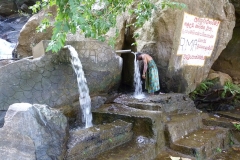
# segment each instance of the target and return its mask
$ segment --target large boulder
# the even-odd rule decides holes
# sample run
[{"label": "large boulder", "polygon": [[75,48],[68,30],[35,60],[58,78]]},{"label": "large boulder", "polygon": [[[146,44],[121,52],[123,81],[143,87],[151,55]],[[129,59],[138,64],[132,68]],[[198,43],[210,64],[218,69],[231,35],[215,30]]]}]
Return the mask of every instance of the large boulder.
[{"label": "large boulder", "polygon": [[41,159],[47,160],[58,159],[63,159],[65,155],[66,145],[67,140],[68,126],[66,117],[60,112],[56,110],[50,108],[45,105],[22,103],[16,103],[11,105],[6,113],[4,126],[0,130],[0,153],[1,159],[9,159],[13,160],[22,159],[26,160]]},{"label": "large boulder", "polygon": [[54,19],[56,15],[57,11],[55,10],[57,9],[56,5],[45,10],[43,10],[37,14],[33,15],[23,27],[20,32],[20,34],[18,39],[18,43],[15,51],[18,55],[20,58],[25,57],[32,56],[32,47],[33,47],[38,44],[41,40],[47,40],[51,39],[52,33],[52,27],[47,28],[44,32],[37,32],[37,28],[40,24],[47,14],[48,13],[52,14],[52,16],[49,16],[51,23],[54,23]]},{"label": "large boulder", "polygon": [[217,79],[218,84],[222,87],[224,86],[226,82],[230,82],[231,84],[232,80],[232,79],[228,74],[217,71],[215,71],[211,69],[207,78],[207,80],[213,80]]},{"label": "large boulder", "polygon": [[17,13],[17,7],[13,0],[1,0],[0,3],[0,15],[5,16],[9,16],[15,13]]},{"label": "large boulder", "polygon": [[[70,62],[70,57],[69,50],[63,49],[57,55],[50,52],[45,53],[45,55],[33,60],[23,59],[14,63],[9,64],[0,68],[0,110],[7,110],[8,106],[14,103],[23,102],[43,104],[46,104],[51,107],[61,107],[65,105],[70,105],[77,101],[79,96],[76,73],[75,75]],[[114,53],[111,47],[103,43],[96,41],[81,41],[77,42],[67,42],[76,49],[82,62],[83,68],[91,96],[101,93],[107,93],[117,88],[121,79],[122,59]],[[49,41],[43,41],[37,50],[40,52],[40,50],[45,51]]]},{"label": "large boulder", "polygon": [[[152,18],[144,24],[142,28],[137,29],[124,27],[128,31],[124,33],[126,37],[134,32],[140,35],[134,40],[137,44],[137,51],[140,51],[148,53],[152,56],[158,66],[161,84],[161,88],[168,92],[172,91],[175,92],[191,93],[199,83],[206,78],[211,67],[228,43],[232,37],[233,29],[235,25],[235,13],[234,6],[227,1],[211,0],[213,1],[205,0],[192,1],[186,0],[175,0],[178,2],[185,3],[188,7],[182,10],[174,9],[174,10],[170,8],[162,10],[156,10],[153,14]],[[213,48],[205,48],[213,51],[207,55],[203,54],[206,50],[203,49],[198,55],[193,55],[196,53],[188,51],[192,58],[197,60],[188,63],[184,63],[189,60],[184,51],[180,54],[178,51],[182,44],[181,38],[182,34],[182,28],[185,16],[184,12],[196,17],[194,21],[188,21],[196,28],[198,24],[198,30],[201,24],[203,28],[207,29],[208,25],[207,21],[220,22],[219,28],[214,31],[217,31],[215,35],[216,39],[215,43],[212,43]],[[131,24],[135,17],[133,15],[129,18],[127,17],[121,21],[118,21],[118,26],[127,23]],[[189,34],[192,33],[204,36],[209,33],[206,29],[197,33],[188,28]],[[190,42],[185,41],[189,46],[193,44],[192,42],[196,36],[188,36]],[[200,39],[196,38],[195,42],[201,45],[204,43],[206,38]],[[185,24],[184,22],[184,27],[192,27]],[[201,23],[200,21],[205,21],[205,24]],[[203,45],[209,45],[208,42]],[[116,46],[125,46],[119,44]],[[201,61],[202,64],[197,64]]]}]

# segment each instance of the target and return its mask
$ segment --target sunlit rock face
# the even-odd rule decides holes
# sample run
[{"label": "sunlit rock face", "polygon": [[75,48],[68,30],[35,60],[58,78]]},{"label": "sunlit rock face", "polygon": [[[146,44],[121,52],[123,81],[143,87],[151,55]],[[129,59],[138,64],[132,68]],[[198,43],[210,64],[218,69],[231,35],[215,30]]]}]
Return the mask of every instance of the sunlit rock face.
[{"label": "sunlit rock face", "polygon": [[50,18],[52,24],[55,21],[53,20],[56,13],[56,8],[55,6],[45,10],[44,10],[40,12],[37,14],[33,15],[23,27],[20,33],[17,46],[16,47],[16,51],[19,57],[25,57],[32,56],[32,48],[42,40],[47,40],[51,39],[52,31],[52,27],[47,28],[44,32],[37,32],[36,28],[40,25],[41,21],[44,19],[46,14],[49,13],[53,15]]},{"label": "sunlit rock face", "polygon": [[48,160],[55,159],[63,159],[65,153],[64,152],[66,145],[68,126],[66,117],[60,112],[56,110],[50,108],[45,105],[34,104],[24,103],[16,103],[10,106],[5,116],[5,120],[4,125],[0,130],[0,155],[2,159],[27,159],[25,160],[42,159]]},{"label": "sunlit rock face", "polygon": [[[134,32],[140,35],[135,39],[137,44],[137,51],[145,52],[151,55],[155,61],[158,67],[161,85],[161,88],[167,92],[173,91],[174,92],[183,92],[188,93],[194,90],[197,84],[206,78],[211,67],[214,62],[218,57],[226,46],[232,37],[233,29],[235,25],[235,13],[234,6],[230,3],[226,1],[212,0],[213,1],[205,0],[192,1],[186,0],[177,0],[177,2],[185,3],[188,7],[182,10],[172,9],[157,10],[153,13],[153,17],[143,25],[143,27],[136,30],[133,28],[128,29],[129,33]],[[192,21],[184,20],[184,12],[198,18],[215,20],[220,22],[219,28],[215,30],[217,34],[214,34],[216,38],[211,45],[211,53],[205,56],[205,49],[195,54],[195,51],[189,51],[188,53],[184,51],[180,54],[178,51],[183,43],[182,34],[183,36],[183,29],[187,29],[189,31],[193,30],[193,35],[184,32],[189,35],[187,40],[185,41],[187,46],[194,48],[194,41],[196,46],[202,45],[209,46],[210,43],[204,41],[212,38],[201,37],[201,39],[195,34],[201,35],[203,32],[211,34],[206,27],[216,28],[214,26],[210,26],[206,23],[202,24],[198,21],[196,19]],[[127,17],[121,21],[117,21],[119,26],[126,22],[130,24],[133,21],[134,17]],[[185,55],[191,54],[194,61],[188,59],[184,60]],[[192,26],[185,25],[185,28],[182,28],[184,21],[192,25]],[[202,30],[197,30],[197,25],[203,26]],[[196,56],[202,56],[202,59]],[[120,46],[122,45],[118,44],[116,45]],[[202,61],[201,64],[198,62]]]},{"label": "sunlit rock face", "polygon": [[[155,13],[153,19],[149,22],[140,30],[141,36],[137,40],[140,44],[138,49],[152,54],[158,66],[162,87],[165,87],[167,91],[182,92],[188,93],[194,90],[199,83],[206,78],[211,67],[214,62],[218,57],[229,41],[232,37],[233,29],[235,25],[235,13],[233,5],[230,3],[221,2],[217,0],[210,1],[206,0],[191,1],[185,0],[176,0],[186,4],[187,8],[182,11],[169,9],[164,11]],[[190,59],[185,63],[183,63],[185,51],[182,51],[182,55],[177,54],[179,49],[183,43],[181,38],[182,36],[183,11],[200,18],[207,18],[220,21],[220,25],[217,32],[214,46],[212,52],[209,56],[205,56],[203,64],[196,64],[202,60],[198,59],[191,63]],[[189,37],[187,45],[191,46],[194,39],[191,39],[196,35],[191,35],[192,37]],[[196,45],[203,45],[207,46],[210,44],[200,42],[198,37],[196,37],[197,43]],[[195,30],[198,23],[194,23],[194,27],[190,30]],[[208,25],[205,25],[205,31],[199,31],[206,33]],[[205,49],[199,54],[204,56]],[[185,26],[186,30],[190,28]],[[201,39],[207,39],[205,36]],[[195,55],[193,50],[191,54]],[[148,43],[152,41],[156,43]]]}]

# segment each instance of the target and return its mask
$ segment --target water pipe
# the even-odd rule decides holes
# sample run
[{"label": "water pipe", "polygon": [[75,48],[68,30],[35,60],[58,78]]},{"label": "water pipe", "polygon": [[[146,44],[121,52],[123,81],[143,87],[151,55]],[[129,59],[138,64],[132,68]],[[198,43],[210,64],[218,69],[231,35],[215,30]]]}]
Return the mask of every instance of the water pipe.
[{"label": "water pipe", "polygon": [[114,52],[119,53],[131,53],[131,52],[130,48],[129,50],[117,50]]}]

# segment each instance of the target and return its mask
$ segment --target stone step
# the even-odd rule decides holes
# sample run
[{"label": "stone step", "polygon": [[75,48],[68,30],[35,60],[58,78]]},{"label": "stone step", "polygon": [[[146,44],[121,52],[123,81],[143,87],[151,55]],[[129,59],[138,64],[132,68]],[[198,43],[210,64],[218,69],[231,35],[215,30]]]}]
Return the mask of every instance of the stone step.
[{"label": "stone step", "polygon": [[224,149],[228,147],[230,142],[229,140],[228,129],[217,127],[205,127],[203,128],[198,130],[185,136],[181,139],[177,141],[170,144],[170,148],[173,150],[181,153],[187,155],[194,157],[198,159],[204,160],[218,153],[218,150],[220,150]]},{"label": "stone step", "polygon": [[198,160],[194,157],[193,157],[179,153],[180,152],[176,152],[168,148],[164,150],[159,154],[158,154],[156,158],[153,159],[155,160]]},{"label": "stone step", "polygon": [[215,114],[211,114],[210,116],[209,114],[209,117],[203,119],[203,124],[207,126],[217,126],[225,128],[234,129],[235,129],[234,124],[235,123],[240,123],[240,121],[237,121],[233,119],[220,116],[220,115]]},{"label": "stone step", "polygon": [[235,110],[237,109],[233,110],[227,111],[219,111],[215,113],[219,115],[221,115],[219,116],[225,117],[239,121],[240,121],[240,109]]},{"label": "stone step", "polygon": [[210,159],[208,160],[239,160],[240,158],[240,148],[239,146],[237,147],[232,147],[226,151],[223,151]]},{"label": "stone step", "polygon": [[202,118],[207,116],[207,114],[203,113],[193,113],[189,114],[186,114],[170,115],[168,118],[169,121],[166,124],[165,135],[168,141],[170,142],[174,142],[180,139],[184,136],[197,130],[203,127]]},{"label": "stone step", "polygon": [[93,124],[100,124],[109,123],[115,120],[120,119],[127,122],[132,123],[133,127],[133,129],[134,137],[141,136],[152,138],[156,141],[156,147],[159,151],[165,146],[164,129],[164,114],[160,111],[151,111],[138,109],[126,106],[127,105],[113,103],[115,104],[105,104],[96,109],[92,110],[93,118]]},{"label": "stone step", "polygon": [[77,160],[81,159],[82,160],[87,159],[87,158],[96,156],[96,155],[115,147],[123,144],[131,140],[133,136],[132,128],[132,124],[130,123],[125,122],[121,120],[116,120],[114,122],[102,125],[99,125],[85,129],[81,129],[73,130],[70,132],[70,136],[68,144],[67,156],[66,160]]},{"label": "stone step", "polygon": [[[163,120],[163,115],[161,111],[149,111],[138,109],[137,109],[120,104],[105,104],[100,107],[96,109],[92,110],[93,118],[93,123],[96,124],[100,124],[109,123],[115,120],[120,119],[133,124],[133,130],[135,134],[136,135],[140,135],[144,136],[149,137],[153,136],[153,129],[151,128],[157,127],[155,126],[160,124],[156,124],[157,121],[162,122]],[[162,129],[164,125],[161,123],[162,127],[162,128],[156,128],[158,129]]]},{"label": "stone step", "polygon": [[194,112],[195,113],[200,111],[196,109],[194,103],[186,94],[176,93],[167,93],[169,94],[153,95],[146,95],[146,97],[142,99],[137,99],[130,95],[122,94],[124,95],[119,96],[113,100],[113,102],[121,104],[124,104],[131,107],[139,109],[146,110],[160,111],[168,113],[190,113]]},{"label": "stone step", "polygon": [[96,156],[95,158],[91,158],[87,160],[153,160],[156,156],[155,149],[156,147],[154,143],[151,143],[151,140],[146,142],[142,141],[138,139],[134,139],[129,142],[108,151]]},{"label": "stone step", "polygon": [[207,126],[217,126],[230,129],[230,138],[231,144],[235,144],[240,145],[240,134],[239,129],[238,131],[234,125],[235,124],[239,124],[240,122],[240,121],[235,120],[233,119],[220,116],[216,115],[211,115],[207,118],[204,118],[203,120],[203,124]]}]

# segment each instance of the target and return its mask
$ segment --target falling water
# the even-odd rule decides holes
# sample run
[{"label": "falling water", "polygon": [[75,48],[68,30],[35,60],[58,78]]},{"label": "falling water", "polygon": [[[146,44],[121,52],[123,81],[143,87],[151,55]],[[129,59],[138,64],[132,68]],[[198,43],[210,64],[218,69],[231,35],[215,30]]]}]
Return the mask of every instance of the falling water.
[{"label": "falling water", "polygon": [[145,97],[145,96],[142,91],[142,83],[140,74],[138,61],[136,59],[136,55],[134,52],[135,57],[134,62],[134,79],[135,87],[134,98],[139,99],[141,99]]},{"label": "falling water", "polygon": [[0,38],[0,47],[1,45],[0,50],[0,59],[11,59],[12,57],[12,52],[15,46],[15,44],[10,43]]},{"label": "falling water", "polygon": [[74,70],[77,76],[78,87],[79,91],[79,99],[81,108],[83,113],[82,118],[82,120],[85,124],[85,128],[88,128],[92,126],[92,121],[91,104],[91,100],[89,94],[89,89],[87,85],[87,83],[82,66],[80,59],[78,58],[78,54],[74,48],[72,46],[68,45],[66,46],[70,51],[70,53],[72,57],[71,62]]}]

